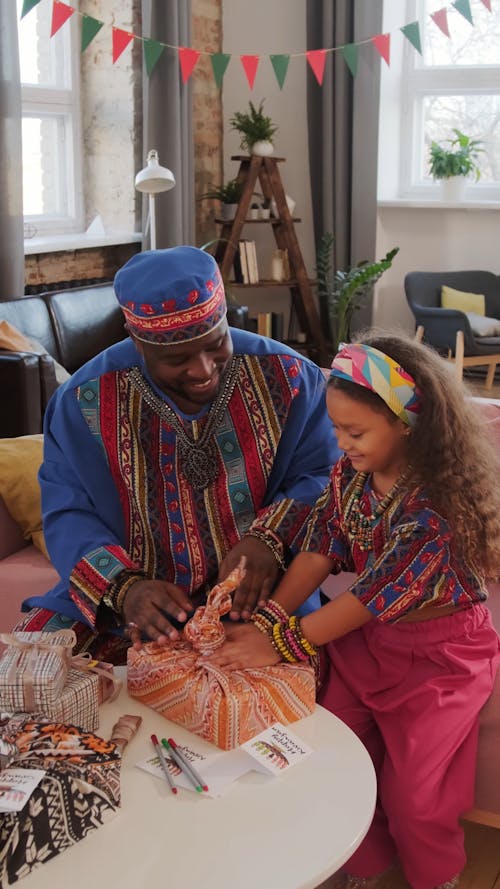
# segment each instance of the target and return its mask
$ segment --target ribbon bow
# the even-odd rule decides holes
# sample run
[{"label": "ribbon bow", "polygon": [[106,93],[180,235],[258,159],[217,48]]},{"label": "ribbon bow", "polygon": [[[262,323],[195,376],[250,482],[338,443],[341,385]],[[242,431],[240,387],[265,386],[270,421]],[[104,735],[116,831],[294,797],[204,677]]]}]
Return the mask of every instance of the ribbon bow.
[{"label": "ribbon bow", "polygon": [[225,631],[220,618],[231,610],[232,604],[232,598],[231,593],[235,591],[246,574],[245,564],[246,560],[243,556],[239,563],[222,582],[214,586],[207,596],[207,604],[197,608],[193,616],[184,628],[184,637],[191,643],[192,647],[203,655],[209,655],[223,644],[225,637]]}]

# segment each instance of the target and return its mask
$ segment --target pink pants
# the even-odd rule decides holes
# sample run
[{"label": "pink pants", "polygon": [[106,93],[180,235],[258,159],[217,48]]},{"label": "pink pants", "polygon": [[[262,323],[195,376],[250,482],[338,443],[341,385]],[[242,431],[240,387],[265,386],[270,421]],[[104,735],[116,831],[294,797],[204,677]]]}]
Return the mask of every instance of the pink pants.
[{"label": "pink pants", "polygon": [[328,673],[319,695],[319,702],[349,725],[364,743],[373,760],[378,780],[378,801],[373,821],[365,840],[344,867],[349,873],[368,878],[386,870],[398,854],[406,877],[413,889],[432,889],[461,872],[466,860],[459,816],[473,805],[479,711],[490,695],[500,655],[500,642],[486,607],[480,605],[452,615],[422,622],[387,624],[374,620],[326,646]]}]

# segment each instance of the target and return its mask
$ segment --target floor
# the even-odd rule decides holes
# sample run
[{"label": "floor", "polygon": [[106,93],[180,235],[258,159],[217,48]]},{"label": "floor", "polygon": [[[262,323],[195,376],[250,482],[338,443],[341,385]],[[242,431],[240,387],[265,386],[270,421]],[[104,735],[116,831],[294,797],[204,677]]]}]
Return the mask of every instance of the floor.
[{"label": "floor", "polygon": [[[465,823],[465,830],[467,861],[467,865],[460,878],[459,889],[500,889],[500,829],[493,828],[471,823]],[[385,878],[381,878],[377,885],[377,889],[410,889],[409,885],[398,868]],[[320,885],[319,889],[329,889],[333,879],[329,879]]]}]

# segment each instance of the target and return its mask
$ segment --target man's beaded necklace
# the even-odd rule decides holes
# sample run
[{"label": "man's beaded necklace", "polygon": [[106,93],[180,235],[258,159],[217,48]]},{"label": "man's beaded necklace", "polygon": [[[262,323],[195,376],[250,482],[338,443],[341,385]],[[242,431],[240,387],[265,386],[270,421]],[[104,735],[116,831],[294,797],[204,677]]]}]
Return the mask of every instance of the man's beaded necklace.
[{"label": "man's beaded necklace", "polygon": [[149,406],[161,419],[172,427],[177,437],[177,447],[181,472],[192,487],[197,490],[203,490],[216,479],[218,468],[217,451],[214,435],[221,422],[236,384],[241,363],[241,356],[233,356],[223,376],[218,396],[211,406],[206,419],[206,424],[199,438],[195,439],[189,435],[183,423],[174,410],[156,394],[142,374],[139,367],[133,367],[128,373],[128,380],[140,393]]},{"label": "man's beaded necklace", "polygon": [[370,474],[366,472],[357,472],[350,485],[343,503],[343,519],[348,532],[360,549],[366,551],[372,549],[373,543],[373,530],[379,519],[395,499],[405,485],[410,472],[409,467],[398,479],[389,491],[377,504],[374,510],[368,514],[364,513],[361,504],[361,499],[366,482]]}]

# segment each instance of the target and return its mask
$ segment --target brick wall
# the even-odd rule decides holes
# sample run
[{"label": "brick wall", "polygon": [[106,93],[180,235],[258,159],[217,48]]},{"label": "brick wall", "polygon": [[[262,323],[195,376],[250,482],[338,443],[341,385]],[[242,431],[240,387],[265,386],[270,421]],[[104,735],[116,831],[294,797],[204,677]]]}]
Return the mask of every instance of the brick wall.
[{"label": "brick wall", "polygon": [[82,282],[95,279],[102,279],[111,280],[119,268],[133,255],[140,250],[140,244],[135,243],[96,248],[82,249],[78,250],[33,254],[25,257],[25,285],[32,294],[35,288],[43,290],[54,284],[61,283],[61,288],[66,287],[69,282]]}]

